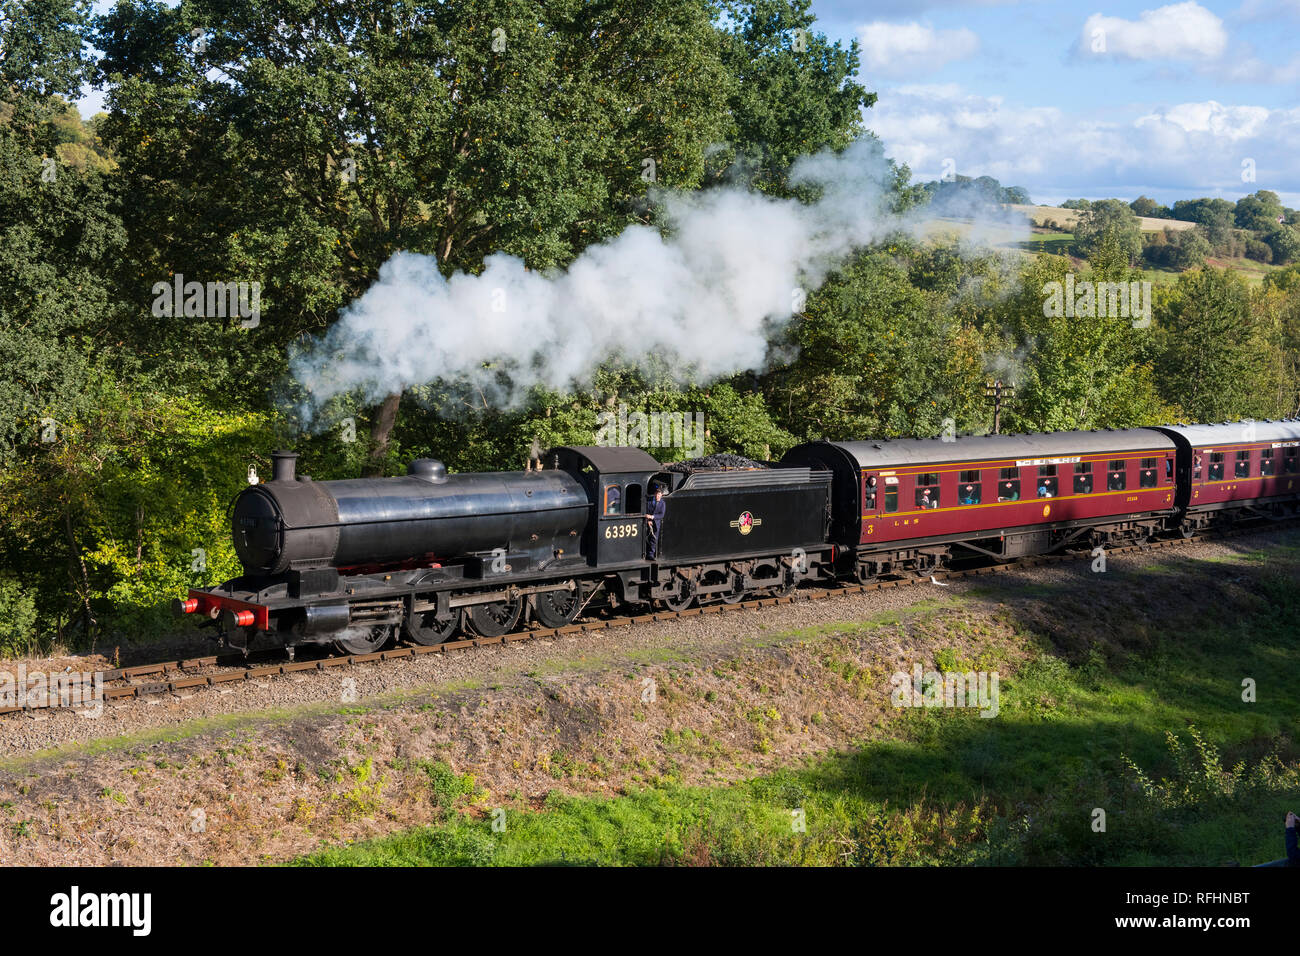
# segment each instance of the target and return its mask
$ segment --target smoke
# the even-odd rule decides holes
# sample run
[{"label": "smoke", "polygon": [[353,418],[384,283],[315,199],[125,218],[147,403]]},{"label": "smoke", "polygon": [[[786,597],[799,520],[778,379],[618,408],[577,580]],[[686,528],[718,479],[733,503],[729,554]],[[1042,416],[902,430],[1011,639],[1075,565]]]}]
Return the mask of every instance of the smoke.
[{"label": "smoke", "polygon": [[892,172],[877,141],[867,137],[838,154],[828,151],[797,160],[790,179],[795,186],[820,187],[820,198],[809,203],[773,198],[735,186],[688,193],[653,190],[665,231],[635,224],[610,240],[589,247],[564,270],[546,274],[528,270],[520,258],[500,253],[487,258],[481,274],[458,273],[444,279],[433,257],[401,251],[384,264],[374,285],[348,307],[326,335],[291,356],[290,370],[318,408],[336,396],[351,392],[373,405],[387,394],[436,381],[462,383],[476,388],[497,407],[519,404],[534,385],[563,389],[590,382],[599,364],[616,357],[634,366],[666,368],[677,380],[702,382],[765,364],[770,336],[804,306],[802,300],[857,249],[911,225],[888,213]]}]

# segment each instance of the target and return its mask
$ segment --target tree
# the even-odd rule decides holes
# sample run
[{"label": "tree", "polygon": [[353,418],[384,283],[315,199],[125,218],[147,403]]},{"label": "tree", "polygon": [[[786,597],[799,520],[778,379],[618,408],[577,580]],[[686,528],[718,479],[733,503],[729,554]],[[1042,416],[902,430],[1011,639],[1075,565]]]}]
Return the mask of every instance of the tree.
[{"label": "tree", "polygon": [[1211,251],[1209,243],[1198,229],[1175,230],[1167,227],[1160,233],[1155,234],[1144,249],[1144,258],[1154,266],[1180,271],[1201,266]]},{"label": "tree", "polygon": [[729,144],[714,157],[718,175],[741,173],[752,186],[768,193],[789,194],[784,181],[794,160],[825,148],[841,149],[863,133],[862,110],[873,106],[877,97],[855,81],[860,62],[856,40],[844,47],[812,29],[816,17],[810,11],[810,0],[720,0],[718,7],[725,15],[721,24],[721,62],[730,78],[727,108],[730,117]]},{"label": "tree", "polygon": [[[707,147],[722,138],[731,80],[719,62],[720,38],[704,0],[663,6],[644,0],[594,5],[577,0],[423,3],[397,8],[385,0],[320,7],[293,21],[276,1],[254,0],[236,5],[202,0],[171,10],[127,0],[102,19],[99,41],[111,87],[108,134],[135,189],[130,200],[132,234],[140,239],[136,295],[171,273],[260,281],[267,290],[261,332],[242,338],[248,345],[219,386],[259,390],[272,371],[253,354],[282,357],[286,344],[305,332],[319,331],[374,278],[380,265],[399,248],[436,255],[443,272],[478,269],[487,254],[503,250],[542,270],[565,263],[584,247],[644,217],[648,182],[689,189],[702,179]],[[372,416],[372,472],[382,469],[402,396],[394,391]],[[185,324],[161,321],[149,331],[157,339],[176,342]]]},{"label": "tree", "polygon": [[1283,207],[1277,194],[1271,191],[1260,190],[1255,193],[1244,197],[1236,202],[1234,214],[1235,224],[1240,228],[1265,233],[1272,232],[1284,218]]},{"label": "tree", "polygon": [[1130,203],[1130,207],[1139,217],[1160,218],[1170,218],[1170,209],[1143,195]]},{"label": "tree", "polygon": [[1182,273],[1175,284],[1171,301],[1159,319],[1162,347],[1157,365],[1161,393],[1167,401],[1180,405],[1192,421],[1213,422],[1246,417],[1262,417],[1275,415],[1271,377],[1271,348],[1260,333],[1251,310],[1249,291],[1243,279],[1231,270],[1206,268]]},{"label": "tree", "polygon": [[1075,229],[1075,241],[1071,252],[1082,257],[1090,257],[1103,241],[1108,239],[1116,244],[1131,264],[1142,252],[1142,238],[1140,224],[1134,212],[1119,199],[1107,199],[1094,202],[1080,213]]},{"label": "tree", "polygon": [[1215,252],[1222,252],[1231,241],[1233,227],[1235,223],[1235,205],[1227,200],[1216,198],[1201,198],[1190,200],[1177,200],[1171,210],[1173,218],[1196,222],[1205,227],[1207,238]]},{"label": "tree", "polygon": [[[1168,419],[1169,410],[1156,394],[1153,372],[1143,359],[1141,345],[1147,330],[1134,329],[1132,318],[1067,316],[1043,307],[1052,288],[1061,289],[1071,266],[1066,257],[1043,255],[1031,260],[1022,270],[1018,287],[999,304],[998,316],[1007,340],[999,364],[1018,391],[1006,419],[1008,430],[1059,430],[1111,426],[1128,427]],[[1091,281],[1121,282],[1134,278],[1121,254],[1088,276]]]},{"label": "tree", "polygon": [[1300,260],[1300,232],[1290,226],[1276,225],[1273,230],[1265,235],[1264,240],[1269,245],[1273,255],[1272,261],[1278,265]]}]

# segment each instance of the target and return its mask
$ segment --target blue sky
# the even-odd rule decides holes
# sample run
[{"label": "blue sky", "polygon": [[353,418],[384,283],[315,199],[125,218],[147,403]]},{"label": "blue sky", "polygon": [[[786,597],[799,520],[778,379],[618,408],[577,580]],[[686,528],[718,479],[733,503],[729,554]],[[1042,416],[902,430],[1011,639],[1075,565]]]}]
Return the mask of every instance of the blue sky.
[{"label": "blue sky", "polygon": [[881,137],[889,154],[912,168],[915,179],[937,179],[947,158],[961,175],[992,175],[1007,185],[1024,185],[1036,202],[1054,204],[1071,197],[1134,199],[1143,193],[1162,202],[1204,195],[1234,199],[1260,188],[1278,192],[1288,206],[1300,206],[1300,0],[1199,0],[1168,4],[1085,0],[1081,4],[1040,0],[886,0],[870,3],[812,0],[820,28],[831,37],[861,42],[863,63],[858,79],[879,95],[878,105],[865,113],[866,125]]},{"label": "blue sky", "polygon": [[[959,175],[991,175],[1008,185],[1025,186],[1036,203],[1056,204],[1071,197],[1134,199],[1143,193],[1162,202],[1207,195],[1234,199],[1261,188],[1276,191],[1287,205],[1300,209],[1300,0],[1190,0],[1170,4],[1084,0],[1082,4],[1044,0],[812,0],[820,31],[840,40],[858,39],[862,48],[861,81],[880,98],[865,114],[866,125],[881,137],[890,156],[909,165],[917,181],[939,178],[948,160]],[[93,92],[78,105],[87,116],[101,106],[102,96]]]}]

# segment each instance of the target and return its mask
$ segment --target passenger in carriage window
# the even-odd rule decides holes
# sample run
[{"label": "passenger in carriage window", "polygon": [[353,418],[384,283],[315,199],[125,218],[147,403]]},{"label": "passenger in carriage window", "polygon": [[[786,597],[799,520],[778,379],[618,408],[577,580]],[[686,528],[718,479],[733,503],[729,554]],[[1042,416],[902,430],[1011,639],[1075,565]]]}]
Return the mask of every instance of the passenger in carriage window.
[{"label": "passenger in carriage window", "polygon": [[1019,482],[1012,482],[1009,481],[1001,483],[998,501],[1015,501],[1019,500]]},{"label": "passenger in carriage window", "polygon": [[873,476],[867,480],[865,506],[867,511],[873,511],[876,505],[876,496],[877,478]]},{"label": "passenger in carriage window", "polygon": [[960,502],[963,505],[972,505],[980,503],[980,491],[973,484],[968,484],[963,487]]}]

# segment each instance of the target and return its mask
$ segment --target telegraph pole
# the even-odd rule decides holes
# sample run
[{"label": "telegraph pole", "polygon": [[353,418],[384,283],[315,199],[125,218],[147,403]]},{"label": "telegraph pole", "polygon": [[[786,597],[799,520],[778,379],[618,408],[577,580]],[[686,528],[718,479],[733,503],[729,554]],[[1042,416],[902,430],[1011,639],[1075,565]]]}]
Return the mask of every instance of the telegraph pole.
[{"label": "telegraph pole", "polygon": [[1000,420],[1004,399],[1008,400],[1014,396],[1015,388],[1011,386],[1003,384],[1000,379],[994,382],[986,384],[985,397],[992,402],[994,411],[993,428],[993,434],[1000,434]]}]

